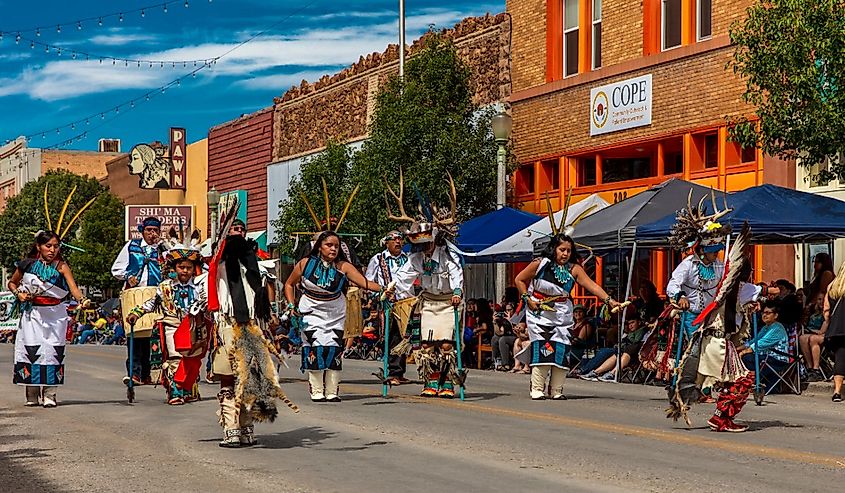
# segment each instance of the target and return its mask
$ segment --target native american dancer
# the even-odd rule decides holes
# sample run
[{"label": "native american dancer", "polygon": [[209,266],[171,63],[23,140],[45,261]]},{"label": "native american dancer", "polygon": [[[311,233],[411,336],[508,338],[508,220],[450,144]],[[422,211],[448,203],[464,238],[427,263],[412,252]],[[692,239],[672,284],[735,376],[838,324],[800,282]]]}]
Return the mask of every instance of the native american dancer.
[{"label": "native american dancer", "polygon": [[76,284],[70,268],[61,255],[62,237],[66,236],[73,225],[97,197],[90,199],[63,228],[64,216],[75,190],[68,195],[54,231],[47,202],[48,190],[45,186],[45,213],[49,230],[38,232],[28,255],[18,263],[6,287],[17,297],[11,315],[20,319],[15,342],[13,384],[26,386],[26,406],[42,405],[46,408],[56,407],[57,403],[57,387],[64,384],[64,362],[68,314],[64,300],[69,294],[78,301],[80,309],[85,309],[91,304],[81,293]]},{"label": "native american dancer", "polygon": [[[309,256],[296,264],[285,284],[285,294],[288,301],[288,310],[295,317],[301,317],[299,324],[303,339],[301,371],[308,373],[311,400],[315,402],[340,402],[339,387],[342,365],[344,325],[347,314],[346,292],[350,281],[364,289],[380,292],[384,290],[381,285],[368,281],[346,258],[340,246],[339,236],[333,231],[325,231],[319,235]],[[298,286],[302,294],[297,307],[295,293]]]},{"label": "native american dancer", "polygon": [[527,306],[525,314],[530,343],[526,356],[531,369],[531,385],[530,396],[534,401],[547,399],[547,378],[550,398],[554,400],[564,400],[563,387],[568,369],[567,360],[570,344],[570,330],[574,327],[573,310],[570,294],[576,283],[586,289],[613,308],[619,304],[590,278],[580,264],[580,259],[575,242],[571,236],[575,226],[566,227],[566,210],[559,226],[555,224],[554,214],[549,209],[549,217],[552,228],[552,235],[540,258],[534,260],[515,277],[515,284]]},{"label": "native american dancer", "polygon": [[[405,377],[407,354],[403,351],[396,351],[398,346],[411,336],[405,330],[410,328],[409,323],[417,300],[412,290],[407,291],[397,291],[394,295],[395,302],[391,310],[390,330],[388,336],[388,348],[389,352],[387,380],[390,385],[399,385],[411,382]],[[386,249],[371,258],[365,275],[367,279],[382,285],[387,285],[393,281],[396,272],[408,262],[408,255],[402,251],[404,236],[401,232],[395,230],[388,233],[381,242]]]},{"label": "native american dancer", "polygon": [[[271,338],[264,334],[272,317],[273,280],[260,265],[255,242],[240,234],[229,234],[218,244],[210,262],[208,286],[208,310],[215,312],[216,344],[212,358],[212,378],[220,382],[221,389],[217,396],[221,407],[217,413],[224,432],[220,447],[232,448],[255,445],[254,422],[274,421],[278,413],[275,401],[278,397],[296,412],[298,408],[288,400],[278,383],[278,375],[270,353],[277,354]],[[219,229],[221,233],[229,231],[240,204],[235,201],[224,214]]]},{"label": "native american dancer", "polygon": [[203,357],[208,349],[211,322],[206,313],[207,308],[206,275],[202,271],[203,261],[198,247],[199,231],[195,231],[193,243],[188,245],[177,244],[171,245],[166,256],[166,267],[175,273],[175,279],[167,279],[160,283],[155,296],[132,309],[128,318],[131,324],[146,313],[160,313],[159,330],[163,337],[163,358],[161,382],[166,392],[168,405],[178,405],[199,400],[198,379]]},{"label": "native american dancer", "polygon": [[[462,318],[463,274],[462,265],[459,255],[446,243],[457,234],[456,209],[456,189],[450,174],[448,178],[450,207],[447,211],[429,203],[427,199],[420,197],[419,209],[422,215],[415,219],[406,214],[404,208],[404,180],[401,168],[398,195],[385,180],[386,191],[385,196],[389,219],[412,224],[407,236],[411,246],[411,253],[407,262],[393,274],[397,292],[410,292],[413,288],[414,282],[418,280],[422,289],[417,307],[420,312],[421,347],[414,355],[420,377],[423,382],[422,396],[431,397],[454,398],[456,385],[463,388],[466,374],[458,363],[458,355],[455,349],[456,325]],[[387,192],[397,201],[399,215],[394,215],[387,200]]]},{"label": "native american dancer", "polygon": [[[124,319],[128,323],[129,310],[139,303],[155,295],[155,288],[163,280],[162,265],[166,248],[165,244],[161,241],[160,219],[149,217],[136,227],[143,237],[131,240],[124,246],[111,268],[112,276],[124,282],[121,301]],[[127,330],[127,337],[133,337],[132,358],[132,375],[134,385],[146,385],[154,383],[151,374],[155,373],[157,378],[161,367],[161,351],[160,334],[154,334],[155,317],[151,315],[139,319],[138,326],[134,327],[134,336]],[[124,382],[128,383],[129,377],[125,375]],[[130,364],[127,356],[127,370]]]},{"label": "native american dancer", "polygon": [[[751,265],[749,256],[750,228],[746,223],[730,250],[724,272],[712,302],[693,321],[693,326],[698,327],[692,335],[676,370],[675,385],[668,388],[670,405],[666,416],[677,420],[682,417],[689,426],[688,411],[692,403],[697,402],[703,397],[703,388],[719,391],[715,414],[707,421],[712,430],[722,432],[742,432],[747,430],[747,425],[735,423],[734,419],[743,407],[754,384],[754,374],[745,367],[735,348],[748,336],[747,318],[741,316],[760,294],[760,288],[746,282],[751,274]],[[727,207],[719,212],[713,199],[714,213],[710,215],[705,214],[700,201],[698,208],[688,207],[678,213],[678,221],[673,229],[671,240],[673,245],[685,247],[691,244],[695,247],[703,243],[711,246],[719,244],[730,231],[730,226],[718,224],[718,219],[731,211]]]}]

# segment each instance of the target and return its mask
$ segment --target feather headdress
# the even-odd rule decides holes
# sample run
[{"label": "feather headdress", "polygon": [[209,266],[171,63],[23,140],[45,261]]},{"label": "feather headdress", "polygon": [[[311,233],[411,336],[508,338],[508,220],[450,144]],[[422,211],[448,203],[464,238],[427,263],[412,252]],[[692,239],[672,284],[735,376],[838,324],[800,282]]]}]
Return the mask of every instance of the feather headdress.
[{"label": "feather headdress", "polygon": [[79,220],[82,215],[93,203],[97,199],[98,195],[96,195],[90,199],[72,216],[70,220],[65,223],[64,220],[71,201],[78,187],[74,186],[64,202],[62,208],[55,224],[53,224],[49,207],[49,184],[45,183],[43,198],[44,204],[44,209],[48,230],[55,232],[63,242],[74,224]]},{"label": "feather headdress", "polygon": [[347,215],[352,203],[360,188],[360,185],[356,185],[348,198],[339,218],[332,216],[330,204],[330,199],[327,186],[325,179],[321,178],[323,193],[325,215],[325,219],[321,221],[315,211],[314,208],[304,193],[300,193],[301,197],[304,202],[309,213],[315,224],[316,229],[313,233],[329,230],[335,232],[339,231],[341,226]]}]

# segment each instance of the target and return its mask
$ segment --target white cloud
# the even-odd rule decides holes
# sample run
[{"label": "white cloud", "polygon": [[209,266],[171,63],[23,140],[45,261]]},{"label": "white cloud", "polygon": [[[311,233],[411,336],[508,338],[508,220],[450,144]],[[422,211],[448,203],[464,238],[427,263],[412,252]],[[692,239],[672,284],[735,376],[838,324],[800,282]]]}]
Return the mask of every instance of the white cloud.
[{"label": "white cloud", "polygon": [[118,33],[119,34],[97,35],[87,40],[94,44],[108,46],[120,46],[132,43],[152,41],[157,39],[155,36],[147,34],[130,34],[126,33],[122,34]]},{"label": "white cloud", "polygon": [[[392,22],[327,29],[302,30],[289,35],[264,36],[241,46],[237,42],[223,43],[207,43],[154,52],[136,53],[126,58],[156,60],[190,60],[211,59],[233,50],[212,67],[198,73],[198,78],[238,77],[236,85],[248,89],[275,88],[282,91],[304,79],[313,81],[325,74],[322,70],[303,70],[304,67],[346,66],[358,60],[360,56],[383,51],[388,44],[397,42],[398,20]],[[0,97],[17,94],[26,94],[32,98],[53,101],[89,94],[122,89],[153,89],[170,81],[184,73],[184,69],[168,69],[113,66],[108,62],[63,60],[48,62],[42,66],[26,68],[14,78],[0,78]],[[439,28],[450,27],[464,16],[457,10],[432,9],[406,18],[407,39],[409,44],[432,24]],[[95,37],[91,40],[102,44],[138,41],[146,35],[116,32]]]}]

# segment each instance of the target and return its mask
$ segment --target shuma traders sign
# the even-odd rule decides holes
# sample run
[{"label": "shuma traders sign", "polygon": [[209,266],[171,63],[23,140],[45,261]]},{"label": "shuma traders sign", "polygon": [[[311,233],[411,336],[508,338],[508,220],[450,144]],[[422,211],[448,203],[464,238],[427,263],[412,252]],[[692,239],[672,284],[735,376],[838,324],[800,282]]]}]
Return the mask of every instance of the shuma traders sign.
[{"label": "shuma traders sign", "polygon": [[138,230],[137,226],[142,223],[145,218],[150,217],[156,217],[162,222],[161,231],[162,236],[166,235],[172,226],[179,230],[181,224],[185,236],[189,236],[194,227],[194,205],[130,205],[125,207],[125,238],[127,241],[131,239],[141,238],[141,234]]}]

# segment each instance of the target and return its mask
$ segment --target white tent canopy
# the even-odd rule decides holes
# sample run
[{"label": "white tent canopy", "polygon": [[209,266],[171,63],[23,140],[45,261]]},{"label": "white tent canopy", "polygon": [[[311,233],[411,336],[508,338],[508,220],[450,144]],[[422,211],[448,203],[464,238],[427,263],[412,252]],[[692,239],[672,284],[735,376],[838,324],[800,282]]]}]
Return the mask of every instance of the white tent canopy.
[{"label": "white tent canopy", "polygon": [[[469,257],[482,257],[489,258],[491,262],[521,261],[530,260],[533,254],[533,243],[536,239],[551,235],[551,228],[550,221],[546,217],[515,233],[501,241],[485,249],[475,253],[463,253]],[[569,226],[580,215],[591,208],[590,215],[608,206],[609,203],[596,194],[593,194],[574,204],[570,205],[565,226]],[[554,219],[558,225],[562,219],[563,210],[554,213]]]}]

